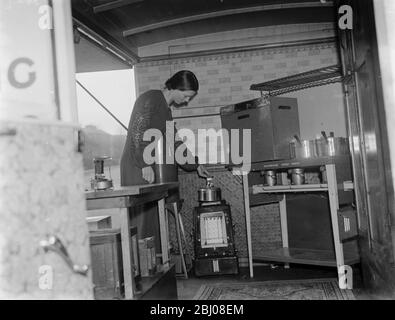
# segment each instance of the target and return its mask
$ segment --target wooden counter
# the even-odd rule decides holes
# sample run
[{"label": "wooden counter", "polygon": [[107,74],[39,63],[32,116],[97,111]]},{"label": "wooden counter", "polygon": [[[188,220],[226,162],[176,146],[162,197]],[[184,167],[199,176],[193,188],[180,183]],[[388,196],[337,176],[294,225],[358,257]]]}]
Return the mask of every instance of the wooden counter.
[{"label": "wooden counter", "polygon": [[132,250],[130,230],[130,223],[129,208],[154,201],[158,201],[158,212],[159,216],[160,232],[162,255],[162,266],[169,269],[168,237],[168,233],[165,215],[165,199],[169,190],[178,188],[179,182],[172,183],[166,183],[139,185],[134,186],[118,187],[111,190],[95,191],[89,191],[85,193],[87,206],[87,210],[114,209],[119,209],[121,228],[122,253],[125,290],[125,299],[131,299],[135,298],[136,287],[132,270]]}]

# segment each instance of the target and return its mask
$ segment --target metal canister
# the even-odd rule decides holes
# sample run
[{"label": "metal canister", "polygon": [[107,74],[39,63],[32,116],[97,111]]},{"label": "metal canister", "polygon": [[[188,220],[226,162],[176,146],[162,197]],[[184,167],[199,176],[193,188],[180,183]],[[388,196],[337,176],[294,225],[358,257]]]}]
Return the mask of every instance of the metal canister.
[{"label": "metal canister", "polygon": [[290,171],[292,178],[292,184],[297,185],[301,185],[305,183],[305,178],[304,169],[300,168],[294,168],[296,169],[291,169]]},{"label": "metal canister", "polygon": [[265,184],[269,186],[275,186],[277,183],[277,176],[275,171],[273,170],[268,170],[264,172],[263,175],[265,178]]}]

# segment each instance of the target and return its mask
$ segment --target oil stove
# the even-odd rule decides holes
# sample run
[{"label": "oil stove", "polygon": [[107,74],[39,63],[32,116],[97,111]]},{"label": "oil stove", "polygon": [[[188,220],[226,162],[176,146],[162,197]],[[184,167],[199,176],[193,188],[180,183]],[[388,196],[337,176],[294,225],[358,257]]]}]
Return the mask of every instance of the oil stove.
[{"label": "oil stove", "polygon": [[221,200],[221,190],[213,186],[212,182],[212,178],[207,178],[207,187],[199,190],[199,206],[194,208],[195,266],[195,275],[199,276],[219,274],[238,274],[238,260],[234,243],[234,232],[232,223],[230,206],[223,200]]}]

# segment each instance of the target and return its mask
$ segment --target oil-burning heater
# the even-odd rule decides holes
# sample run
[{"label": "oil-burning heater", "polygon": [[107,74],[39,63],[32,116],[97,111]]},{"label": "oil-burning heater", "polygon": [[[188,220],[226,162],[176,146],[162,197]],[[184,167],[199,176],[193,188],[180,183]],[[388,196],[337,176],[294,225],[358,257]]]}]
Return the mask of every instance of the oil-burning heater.
[{"label": "oil-burning heater", "polygon": [[195,264],[194,268],[196,276],[212,275],[219,274],[238,274],[238,260],[234,243],[234,232],[232,223],[230,206],[223,200],[221,200],[221,190],[213,185],[212,178],[207,178],[207,184],[206,188],[199,189],[198,193],[199,199],[199,206],[194,208],[194,226],[195,248]]}]

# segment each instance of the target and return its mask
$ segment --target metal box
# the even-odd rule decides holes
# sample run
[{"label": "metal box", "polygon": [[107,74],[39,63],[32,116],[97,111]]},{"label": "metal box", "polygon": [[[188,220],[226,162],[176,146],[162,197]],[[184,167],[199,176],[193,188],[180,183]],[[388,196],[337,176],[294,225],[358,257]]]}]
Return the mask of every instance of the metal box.
[{"label": "metal box", "polygon": [[108,216],[99,216],[87,217],[86,220],[88,224],[88,227],[89,231],[93,231],[101,229],[111,229],[112,225],[111,218],[111,216],[106,215]]},{"label": "metal box", "polygon": [[[121,235],[120,229],[101,229],[103,230],[90,231],[89,235],[93,282],[94,286],[94,295],[95,299],[124,299],[124,293],[123,262],[122,256]],[[140,271],[138,258],[137,229],[136,227],[131,227],[132,253],[132,266],[136,284],[141,280]]]},{"label": "metal box", "polygon": [[[295,135],[300,135],[297,98],[271,97],[268,100],[261,98],[251,100],[228,106],[221,108],[221,116],[222,128],[228,130],[230,143],[228,151],[231,155],[232,138],[229,130],[233,129],[251,129],[251,163],[257,162],[286,159],[290,159],[290,151],[289,144]],[[243,139],[242,131],[237,135],[240,153],[242,153],[243,147],[242,143]],[[230,155],[230,164],[237,164],[232,162],[232,158]]]}]

